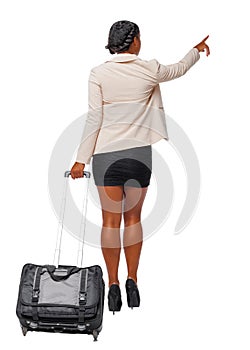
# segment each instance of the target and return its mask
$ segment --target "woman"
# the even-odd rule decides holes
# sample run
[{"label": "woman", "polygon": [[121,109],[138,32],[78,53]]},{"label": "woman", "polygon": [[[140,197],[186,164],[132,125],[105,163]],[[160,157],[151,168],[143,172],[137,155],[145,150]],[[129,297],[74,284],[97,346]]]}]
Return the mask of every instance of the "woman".
[{"label": "woman", "polygon": [[[107,48],[111,54],[116,54],[114,58],[92,69],[89,78],[89,109],[81,145],[78,150],[76,161],[71,170],[72,179],[82,177],[85,164],[89,164],[93,156],[93,176],[99,193],[102,210],[103,224],[101,234],[102,253],[106,264],[109,281],[108,303],[110,312],[120,311],[122,304],[118,273],[121,246],[120,237],[120,227],[122,216],[124,220],[124,233],[123,244],[128,272],[126,284],[127,300],[128,306],[132,308],[140,306],[140,297],[137,282],[137,273],[142,245],[143,233],[140,219],[142,207],[150,181],[152,166],[152,154],[151,145],[163,138],[168,140],[167,130],[159,84],[182,76],[199,60],[199,52],[206,50],[206,56],[210,54],[209,48],[206,42],[208,36],[188,52],[182,60],[175,64],[164,66],[156,60],[145,61],[137,57],[140,51],[141,44],[139,27],[134,23],[126,20],[114,23],[110,28]],[[124,208],[121,207],[124,199]]]}]

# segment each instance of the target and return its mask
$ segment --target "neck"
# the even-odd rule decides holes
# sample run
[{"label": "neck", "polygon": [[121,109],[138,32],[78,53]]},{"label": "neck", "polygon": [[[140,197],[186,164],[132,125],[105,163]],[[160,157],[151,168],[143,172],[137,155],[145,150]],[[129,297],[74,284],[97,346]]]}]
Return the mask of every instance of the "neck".
[{"label": "neck", "polygon": [[120,54],[137,54],[134,52],[127,51],[119,53]]}]

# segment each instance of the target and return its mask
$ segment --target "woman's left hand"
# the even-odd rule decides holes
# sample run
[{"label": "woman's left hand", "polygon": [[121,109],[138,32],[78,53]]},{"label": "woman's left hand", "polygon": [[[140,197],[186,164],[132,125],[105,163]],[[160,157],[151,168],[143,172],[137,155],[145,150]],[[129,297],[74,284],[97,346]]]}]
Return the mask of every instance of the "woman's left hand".
[{"label": "woman's left hand", "polygon": [[75,163],[71,169],[71,175],[72,179],[74,179],[79,178],[84,176],[83,172],[85,167],[85,164],[83,163],[75,162]]}]

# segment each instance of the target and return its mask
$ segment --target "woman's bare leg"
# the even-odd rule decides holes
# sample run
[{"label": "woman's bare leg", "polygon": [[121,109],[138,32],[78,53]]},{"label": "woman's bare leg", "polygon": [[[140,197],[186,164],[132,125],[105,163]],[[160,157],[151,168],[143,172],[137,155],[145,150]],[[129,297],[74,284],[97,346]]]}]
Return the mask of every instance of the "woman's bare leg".
[{"label": "woman's bare leg", "polygon": [[142,207],[147,191],[148,187],[140,188],[125,186],[124,189],[125,196],[124,211],[124,240],[123,238],[124,250],[127,264],[128,274],[127,278],[132,278],[137,283],[137,273],[141,251],[143,238],[143,232],[141,222],[141,213]]},{"label": "woman's bare leg", "polygon": [[101,234],[101,243],[103,256],[106,264],[109,280],[109,286],[114,283],[119,284],[118,271],[120,256],[121,247],[120,234],[120,227],[122,216],[123,186],[97,186],[100,198],[102,210],[103,224]]}]

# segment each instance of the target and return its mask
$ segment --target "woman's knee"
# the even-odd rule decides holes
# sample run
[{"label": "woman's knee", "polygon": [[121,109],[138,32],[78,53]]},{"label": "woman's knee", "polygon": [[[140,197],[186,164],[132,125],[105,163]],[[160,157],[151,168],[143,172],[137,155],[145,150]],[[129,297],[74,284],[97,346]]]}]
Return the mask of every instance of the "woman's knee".
[{"label": "woman's knee", "polygon": [[127,226],[133,225],[141,221],[140,213],[136,212],[138,213],[124,212],[123,216],[124,218],[124,225]]},{"label": "woman's knee", "polygon": [[122,214],[120,213],[113,213],[103,212],[103,226],[106,227],[119,228],[121,224]]}]

